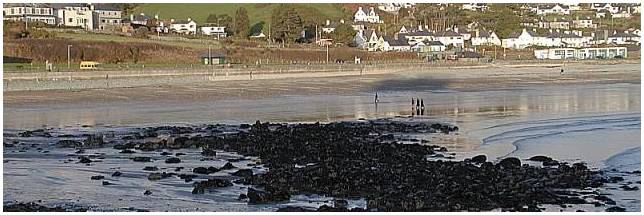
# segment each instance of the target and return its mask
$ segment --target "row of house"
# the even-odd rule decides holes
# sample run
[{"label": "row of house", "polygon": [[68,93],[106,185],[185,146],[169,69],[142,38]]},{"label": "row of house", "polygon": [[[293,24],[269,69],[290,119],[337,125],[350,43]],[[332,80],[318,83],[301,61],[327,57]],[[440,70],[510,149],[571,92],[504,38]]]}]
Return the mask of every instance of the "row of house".
[{"label": "row of house", "polygon": [[119,29],[122,23],[121,14],[120,10],[108,4],[94,4],[72,3],[8,3],[3,5],[3,20],[9,20],[25,22],[41,22],[50,25],[73,27],[79,27],[88,30],[112,30]]},{"label": "row of house", "polygon": [[636,30],[619,32],[616,31],[610,32],[608,30],[592,32],[551,30],[544,34],[539,34],[532,30],[524,29],[520,32],[513,32],[506,38],[502,39],[502,47],[506,48],[521,49],[532,46],[551,47],[573,47],[577,48],[582,47],[586,47],[590,45],[605,44],[614,44],[623,45],[640,43],[640,30]]},{"label": "row of house", "polygon": [[142,13],[134,15],[133,13],[130,17],[125,19],[123,22],[130,23],[130,27],[134,29],[145,26],[145,27],[152,26],[152,31],[165,34],[172,33],[191,35],[200,34],[222,38],[227,36],[226,27],[217,25],[213,23],[206,23],[200,26],[195,21],[190,18],[184,19],[160,19],[158,15],[154,15],[154,18]]}]

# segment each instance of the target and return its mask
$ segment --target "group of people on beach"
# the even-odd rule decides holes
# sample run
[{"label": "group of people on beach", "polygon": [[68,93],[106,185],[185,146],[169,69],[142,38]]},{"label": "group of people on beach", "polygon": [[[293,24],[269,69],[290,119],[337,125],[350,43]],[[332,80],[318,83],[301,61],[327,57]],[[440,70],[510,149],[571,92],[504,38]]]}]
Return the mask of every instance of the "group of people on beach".
[{"label": "group of people on beach", "polygon": [[412,96],[412,103],[411,101],[412,111],[412,116],[416,115],[424,115],[425,106],[424,104],[424,100],[419,98],[413,98]]}]

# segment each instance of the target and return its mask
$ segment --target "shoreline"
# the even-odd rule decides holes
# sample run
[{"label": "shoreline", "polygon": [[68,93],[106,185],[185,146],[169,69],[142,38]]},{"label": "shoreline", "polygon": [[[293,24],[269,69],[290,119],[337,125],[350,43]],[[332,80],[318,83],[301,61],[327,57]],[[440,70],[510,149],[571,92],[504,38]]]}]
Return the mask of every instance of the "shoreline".
[{"label": "shoreline", "polygon": [[356,77],[376,75],[398,74],[412,71],[422,73],[441,73],[453,70],[480,72],[476,70],[494,70],[543,67],[554,69],[564,66],[568,70],[582,66],[595,65],[604,66],[617,65],[640,64],[635,60],[612,60],[608,61],[588,60],[567,62],[559,61],[541,61],[502,62],[487,64],[464,64],[420,63],[371,65],[365,64],[294,65],[265,66],[242,68],[185,69],[139,70],[108,70],[73,72],[5,72],[3,78],[4,92],[74,89],[105,89],[167,85],[179,85],[200,83],[217,82],[264,80],[282,80],[296,78]]}]

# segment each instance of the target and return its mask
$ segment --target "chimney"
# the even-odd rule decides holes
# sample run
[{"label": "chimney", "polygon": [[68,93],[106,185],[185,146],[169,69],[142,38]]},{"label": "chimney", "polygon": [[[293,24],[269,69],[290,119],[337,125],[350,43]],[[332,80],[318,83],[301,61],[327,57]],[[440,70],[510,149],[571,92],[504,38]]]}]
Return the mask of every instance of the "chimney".
[{"label": "chimney", "polygon": [[327,26],[330,25],[330,19],[329,21],[327,18],[326,23]]},{"label": "chimney", "polygon": [[188,22],[192,21],[192,20],[189,16],[187,20]]},{"label": "chimney", "polygon": [[159,18],[158,14],[155,14],[154,18],[158,20]]},{"label": "chimney", "polygon": [[549,33],[552,33],[553,32],[552,29],[549,29]]},{"label": "chimney", "polygon": [[142,16],[146,15],[144,13],[140,13],[141,17]]},{"label": "chimney", "polygon": [[361,11],[362,11],[362,7],[358,7],[358,10]]}]

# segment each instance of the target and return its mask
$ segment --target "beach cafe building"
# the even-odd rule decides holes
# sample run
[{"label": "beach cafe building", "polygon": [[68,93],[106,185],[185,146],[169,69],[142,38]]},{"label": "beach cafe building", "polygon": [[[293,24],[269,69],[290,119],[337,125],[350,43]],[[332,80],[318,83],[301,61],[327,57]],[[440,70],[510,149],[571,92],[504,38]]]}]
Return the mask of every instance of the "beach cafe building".
[{"label": "beach cafe building", "polygon": [[627,58],[627,47],[606,47],[604,48],[578,48],[580,49],[572,48],[554,48],[538,50],[533,51],[537,59],[597,59],[622,58]]},{"label": "beach cafe building", "polygon": [[210,53],[205,53],[200,55],[201,61],[202,61],[204,65],[217,64],[225,64],[225,55],[221,53],[216,52],[212,52],[209,54]]}]

